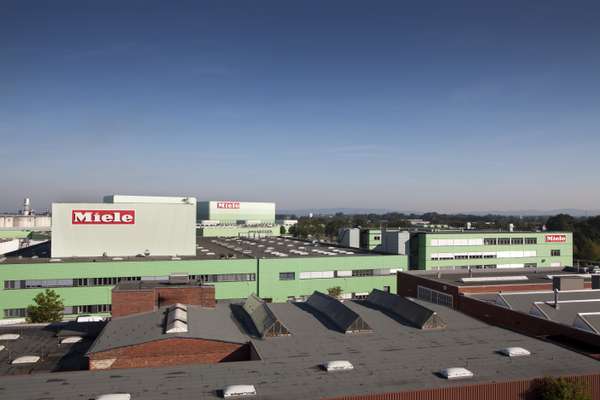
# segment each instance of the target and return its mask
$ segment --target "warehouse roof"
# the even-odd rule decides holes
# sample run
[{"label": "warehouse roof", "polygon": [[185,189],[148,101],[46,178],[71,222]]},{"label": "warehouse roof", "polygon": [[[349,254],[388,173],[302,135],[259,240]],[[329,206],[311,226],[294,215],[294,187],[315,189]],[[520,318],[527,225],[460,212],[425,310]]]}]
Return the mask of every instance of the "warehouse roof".
[{"label": "warehouse roof", "polygon": [[351,333],[363,331],[370,331],[371,329],[367,323],[362,319],[360,315],[355,312],[340,301],[328,295],[316,291],[307,299],[306,303],[312,311],[316,312],[316,318],[320,317],[324,319],[324,323],[334,329],[336,329],[343,333]]},{"label": "warehouse roof", "polygon": [[[0,345],[5,347],[0,353],[0,375],[17,375],[37,373],[45,373],[59,371],[70,371],[86,369],[88,364],[85,354],[95,338],[104,326],[105,322],[97,322],[83,323],[70,322],[66,323],[57,323],[46,325],[28,325],[6,326],[0,327],[0,335],[9,333],[18,334],[19,339],[7,341],[0,340]],[[41,361],[34,364],[12,365],[9,361],[24,355],[34,355],[41,356]],[[61,344],[61,340],[69,336],[79,336],[83,338],[79,343]]]},{"label": "warehouse roof", "polygon": [[413,326],[420,329],[442,329],[446,327],[446,323],[438,316],[436,312],[431,309],[404,297],[396,295],[376,289],[374,289],[369,295],[366,300],[368,304],[411,324]]},{"label": "warehouse roof", "polygon": [[569,268],[557,267],[539,267],[535,268],[522,268],[506,270],[498,269],[472,269],[470,273],[467,269],[453,270],[451,269],[434,271],[430,270],[424,271],[420,271],[416,270],[404,272],[413,275],[428,279],[434,281],[455,286],[517,285],[546,284],[552,285],[552,276],[570,276],[570,275],[583,277],[585,282],[591,282],[591,275],[574,272]]},{"label": "warehouse roof", "polygon": [[270,308],[268,304],[254,294],[251,294],[244,303],[242,307],[252,324],[256,334],[260,337],[286,335],[290,333],[286,327],[282,324],[280,320]]},{"label": "warehouse roof", "polygon": [[[504,292],[496,294],[469,294],[469,296],[520,312],[558,323],[583,329],[596,334],[600,331],[600,322],[597,316],[600,312],[600,290],[584,289],[586,290],[559,291],[558,296],[558,310],[554,304],[554,291],[524,292]],[[582,319],[584,326],[578,326]]]},{"label": "warehouse roof", "polygon": [[187,312],[187,332],[166,333],[165,324],[169,307],[163,307],[156,311],[114,318],[108,323],[89,350],[89,353],[101,352],[117,348],[141,344],[153,341],[175,338],[193,338],[235,343],[245,343],[249,340],[239,329],[233,321],[233,317],[227,305],[221,304],[218,310],[190,305],[186,306]]},{"label": "warehouse roof", "polygon": [[[238,258],[237,259],[310,257],[354,256],[369,254],[378,254],[368,251],[345,247],[330,243],[314,242],[281,237],[253,238],[214,238],[197,236],[196,255],[175,257],[176,260],[212,260]],[[6,259],[0,259],[1,264],[27,263],[68,262],[100,262],[123,261],[163,260],[175,259],[170,256],[137,256],[115,257],[111,256],[103,257],[65,257],[58,259],[50,259],[50,240],[41,244],[22,249],[5,255]]]},{"label": "warehouse roof", "polygon": [[[268,305],[294,335],[256,340],[249,337],[262,360],[206,365],[192,365],[145,369],[124,369],[108,371],[83,371],[57,375],[41,374],[25,377],[0,377],[0,391],[7,393],[19,393],[20,398],[71,399],[92,398],[100,394],[119,392],[131,393],[133,398],[155,399],[180,398],[217,399],[217,390],[231,384],[253,384],[262,399],[300,399],[330,397],[343,395],[406,391],[419,389],[510,380],[519,380],[550,375],[597,373],[600,369],[597,361],[553,344],[488,325],[445,307],[416,301],[438,313],[449,325],[445,330],[424,331],[399,323],[375,309],[350,301],[344,304],[358,314],[373,328],[373,332],[365,335],[346,335],[329,329],[296,304],[280,303]],[[467,382],[448,381],[437,376],[435,372],[447,367],[467,367],[476,375]],[[336,373],[323,372],[318,366],[328,360],[350,360],[355,370]],[[514,359],[500,355],[495,351],[508,346],[522,347],[532,352],[531,356]],[[225,318],[230,318],[230,309],[219,304],[213,312]]]}]

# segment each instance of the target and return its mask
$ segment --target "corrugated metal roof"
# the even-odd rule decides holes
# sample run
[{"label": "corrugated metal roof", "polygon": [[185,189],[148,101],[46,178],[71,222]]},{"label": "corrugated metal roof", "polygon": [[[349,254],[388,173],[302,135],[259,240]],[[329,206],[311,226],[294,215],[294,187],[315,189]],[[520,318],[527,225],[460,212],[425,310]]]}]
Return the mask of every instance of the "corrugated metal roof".
[{"label": "corrugated metal roof", "polygon": [[399,318],[408,322],[415,327],[421,329],[442,329],[446,327],[446,323],[438,316],[436,312],[424,306],[403,297],[376,289],[374,289],[369,295],[367,299],[368,303]]}]

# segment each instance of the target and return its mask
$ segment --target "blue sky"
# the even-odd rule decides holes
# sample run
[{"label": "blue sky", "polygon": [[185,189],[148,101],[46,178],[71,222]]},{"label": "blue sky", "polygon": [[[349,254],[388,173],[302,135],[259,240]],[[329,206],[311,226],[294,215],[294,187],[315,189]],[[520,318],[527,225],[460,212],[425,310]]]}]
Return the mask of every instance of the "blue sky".
[{"label": "blue sky", "polygon": [[0,11],[0,210],[16,209],[24,196],[31,196],[36,208],[46,208],[52,201],[95,200],[108,193],[194,195],[201,199],[273,200],[282,209],[348,207],[427,211],[466,211],[571,208],[600,209],[600,3],[592,1],[506,1],[502,2],[460,1],[162,1],[68,1],[36,2],[7,0]]}]

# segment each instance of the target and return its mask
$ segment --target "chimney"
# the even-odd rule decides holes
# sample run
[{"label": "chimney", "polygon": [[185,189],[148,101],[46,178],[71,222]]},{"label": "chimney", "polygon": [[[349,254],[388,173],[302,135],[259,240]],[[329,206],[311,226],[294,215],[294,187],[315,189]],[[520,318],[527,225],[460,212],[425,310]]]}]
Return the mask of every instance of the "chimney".
[{"label": "chimney", "polygon": [[559,308],[559,291],[558,289],[554,289],[554,307],[557,311]]}]

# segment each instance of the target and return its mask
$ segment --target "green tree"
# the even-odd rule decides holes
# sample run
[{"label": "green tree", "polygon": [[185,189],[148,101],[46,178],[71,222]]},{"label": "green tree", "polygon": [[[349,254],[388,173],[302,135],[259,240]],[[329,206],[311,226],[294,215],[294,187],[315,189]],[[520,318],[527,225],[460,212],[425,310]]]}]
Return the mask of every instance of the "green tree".
[{"label": "green tree", "polygon": [[38,293],[33,300],[36,305],[30,305],[27,309],[28,321],[33,323],[54,322],[62,321],[64,305],[62,300],[58,294],[54,290],[46,289],[45,292]]},{"label": "green tree", "polygon": [[285,226],[282,225],[280,228],[280,235],[285,235],[287,233],[286,230]]},{"label": "green tree", "polygon": [[338,298],[342,296],[343,290],[340,286],[336,286],[327,289],[328,295],[334,297],[334,298]]},{"label": "green tree", "polygon": [[562,377],[557,378],[549,377],[545,377],[539,381],[535,390],[537,398],[541,400],[591,400],[592,398],[584,384],[579,382],[566,379]]}]

